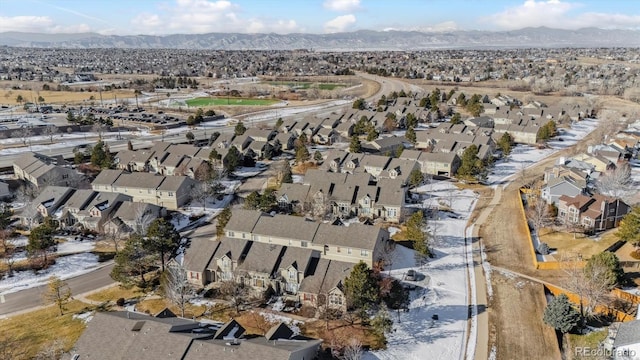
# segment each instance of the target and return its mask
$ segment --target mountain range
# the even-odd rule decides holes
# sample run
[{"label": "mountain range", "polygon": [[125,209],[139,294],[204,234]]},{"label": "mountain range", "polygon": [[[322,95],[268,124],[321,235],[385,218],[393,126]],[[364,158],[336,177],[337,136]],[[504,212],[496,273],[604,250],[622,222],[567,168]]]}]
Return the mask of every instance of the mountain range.
[{"label": "mountain range", "polygon": [[0,32],[0,46],[54,48],[100,48],[185,49],[252,50],[279,50],[308,49],[328,51],[385,50],[471,49],[528,48],[590,47],[640,47],[640,30],[610,30],[595,28],[585,28],[578,30],[563,30],[544,27],[507,31],[460,31],[438,32],[400,31],[381,31],[363,30],[352,32],[325,34],[310,34],[306,33],[278,34],[210,33],[204,34],[146,35],[103,35],[95,33],[55,34],[12,32]]}]

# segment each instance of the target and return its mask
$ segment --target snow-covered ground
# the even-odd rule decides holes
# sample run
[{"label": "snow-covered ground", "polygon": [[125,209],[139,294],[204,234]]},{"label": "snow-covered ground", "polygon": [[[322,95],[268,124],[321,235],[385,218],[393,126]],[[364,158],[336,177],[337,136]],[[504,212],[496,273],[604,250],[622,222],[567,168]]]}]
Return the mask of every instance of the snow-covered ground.
[{"label": "snow-covered ground", "polygon": [[[549,148],[545,149],[537,149],[536,147],[527,145],[518,145],[513,148],[511,153],[506,160],[501,159],[497,161],[487,179],[488,183],[494,186],[504,184],[515,174],[560,150],[573,145],[595,129],[598,124],[598,119],[587,119],[573,124],[570,129],[561,129],[560,135],[555,139],[548,142]],[[560,137],[564,141],[558,141]]]},{"label": "snow-covered ground", "polygon": [[50,276],[57,276],[62,279],[66,279],[80,275],[94,270],[98,265],[98,257],[92,253],[81,253],[79,254],[60,257],[56,259],[56,263],[50,267],[35,274],[31,271],[16,272],[13,277],[7,278],[0,280],[0,294],[12,293],[29,288],[40,286],[46,284]]},{"label": "snow-covered ground", "polygon": [[[6,155],[32,151],[41,152],[45,155],[50,149],[65,148],[71,146],[75,146],[82,145],[87,143],[87,138],[97,138],[99,134],[91,132],[86,133],[78,133],[58,135],[58,136],[54,138],[54,144],[48,144],[49,138],[45,136],[31,136],[27,142],[27,146],[21,146],[23,143],[21,138],[15,138],[0,139],[0,145],[17,146],[0,150],[0,155]],[[103,139],[107,142],[118,135],[117,131],[112,133],[102,133]],[[32,144],[36,142],[42,142],[45,144]],[[32,145],[28,146],[31,141]]]},{"label": "snow-covered ground", "polygon": [[[411,300],[408,312],[400,312],[399,317],[397,311],[391,314],[394,321],[393,331],[387,335],[388,346],[386,350],[370,352],[365,355],[364,359],[458,359],[464,357],[468,312],[467,269],[466,264],[468,259],[465,252],[465,232],[466,222],[475,204],[477,197],[472,190],[460,190],[448,182],[440,182],[420,187],[417,192],[430,193],[424,201],[425,206],[439,205],[440,201],[449,205],[454,213],[438,212],[436,219],[428,221],[431,233],[435,233],[435,238],[432,242],[432,249],[436,256],[423,266],[417,266],[414,251],[398,245],[392,258],[391,276],[401,280],[408,269],[413,269],[423,275],[416,283],[417,288],[411,292]],[[436,314],[439,320],[433,319]]]}]

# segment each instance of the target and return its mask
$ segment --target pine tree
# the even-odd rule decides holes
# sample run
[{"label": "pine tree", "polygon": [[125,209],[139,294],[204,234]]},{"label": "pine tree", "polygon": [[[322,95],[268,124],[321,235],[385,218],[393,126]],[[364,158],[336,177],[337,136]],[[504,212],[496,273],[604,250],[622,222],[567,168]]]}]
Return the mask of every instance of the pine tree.
[{"label": "pine tree", "polygon": [[415,129],[413,127],[409,127],[406,132],[405,134],[405,138],[413,144],[416,144],[417,140]]},{"label": "pine tree", "polygon": [[[623,283],[624,279],[624,272],[617,257],[613,252],[605,251],[592,256],[592,257],[587,260],[585,268],[585,274],[602,274],[598,279],[593,279],[605,284],[610,289],[614,288],[615,286]],[[604,271],[593,271],[596,267],[604,269]]]},{"label": "pine tree", "polygon": [[619,239],[630,242],[636,247],[640,247],[640,206],[635,206],[622,220],[616,234]]},{"label": "pine tree", "polygon": [[354,134],[351,138],[350,144],[349,147],[349,152],[354,153],[360,153],[361,151],[361,143],[359,138],[355,135]]},{"label": "pine tree", "polygon": [[162,272],[164,272],[165,268],[166,255],[171,255],[178,249],[180,241],[180,235],[176,230],[173,224],[167,221],[163,218],[157,218],[149,226],[146,237],[143,242],[143,247],[153,253],[158,253],[160,259]]},{"label": "pine tree", "polygon": [[564,294],[560,294],[552,299],[544,310],[543,321],[555,329],[560,331],[564,334],[569,332],[577,327],[580,322],[580,315],[569,302],[567,296]]},{"label": "pine tree", "polygon": [[379,302],[377,283],[371,271],[366,263],[361,261],[354,266],[351,272],[344,282],[345,292],[350,307],[357,310],[368,309],[370,305],[375,304]]},{"label": "pine tree", "polygon": [[216,232],[216,236],[220,237],[224,235],[224,230],[232,215],[231,209],[227,206],[217,217]]},{"label": "pine tree", "polygon": [[511,136],[508,132],[505,132],[500,138],[497,143],[498,146],[501,150],[504,155],[507,156],[510,154],[512,147],[513,142],[513,138]]},{"label": "pine tree", "polygon": [[246,128],[242,122],[240,120],[235,127],[234,132],[236,136],[238,136],[242,135],[246,132]]}]

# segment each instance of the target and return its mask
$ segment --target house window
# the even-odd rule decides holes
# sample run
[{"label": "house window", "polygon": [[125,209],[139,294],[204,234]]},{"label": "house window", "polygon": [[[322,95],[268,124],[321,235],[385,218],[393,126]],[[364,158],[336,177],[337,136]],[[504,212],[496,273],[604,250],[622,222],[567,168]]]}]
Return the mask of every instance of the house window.
[{"label": "house window", "polygon": [[291,271],[290,269],[288,273],[289,275],[289,279],[292,280],[296,280],[297,278],[297,271],[293,269],[291,269]]},{"label": "house window", "polygon": [[67,174],[63,174],[62,177],[62,179],[68,179],[69,175]]},{"label": "house window", "polygon": [[[298,284],[294,283],[287,283],[286,286],[286,291],[290,293],[297,293],[298,289]],[[306,297],[305,295],[305,299],[306,301]]]},{"label": "house window", "polygon": [[174,195],[174,193],[172,192],[168,192],[168,196],[171,197],[175,196]]},{"label": "house window", "polygon": [[352,253],[352,249],[351,248],[347,248],[347,252],[350,256]]},{"label": "house window", "polygon": [[339,247],[338,246],[336,250],[339,254],[341,252],[341,248]]},{"label": "house window", "polygon": [[343,300],[341,295],[337,294],[330,294],[329,297],[329,303],[333,305],[341,305],[343,304]]},{"label": "house window", "polygon": [[308,242],[306,241],[301,241],[301,247],[305,247],[304,248],[308,247]]},{"label": "house window", "polygon": [[368,250],[361,250],[361,256],[365,257],[369,256],[369,254]]},{"label": "house window", "polygon": [[242,233],[241,237],[243,238],[241,239],[245,239],[246,235],[245,233]]},{"label": "house window", "polygon": [[228,231],[228,236],[231,237],[235,237],[235,236],[234,232],[230,231]]},{"label": "house window", "polygon": [[252,240],[257,241],[261,240],[260,239],[259,235],[252,235]]},{"label": "house window", "polygon": [[387,209],[387,215],[388,217],[392,217],[393,218],[397,216],[397,213],[395,208],[389,208],[391,209]]}]

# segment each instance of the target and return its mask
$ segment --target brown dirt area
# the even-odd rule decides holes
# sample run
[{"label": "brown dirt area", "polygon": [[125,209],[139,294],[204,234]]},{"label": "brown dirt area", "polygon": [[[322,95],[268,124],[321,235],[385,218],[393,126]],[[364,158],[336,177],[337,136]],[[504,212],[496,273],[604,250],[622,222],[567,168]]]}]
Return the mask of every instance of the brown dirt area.
[{"label": "brown dirt area", "polygon": [[[0,90],[0,104],[17,105],[16,99],[18,95],[22,95],[26,102],[32,102],[37,100],[38,96],[42,96],[45,100],[44,104],[55,104],[59,105],[66,104],[73,104],[85,102],[88,104],[92,101],[99,105],[100,97],[99,92],[52,91],[13,90],[4,88]],[[117,90],[115,91],[103,91],[102,96],[105,100],[114,98],[114,96],[119,99],[135,97],[133,90]],[[94,100],[89,99],[93,96]]]}]

